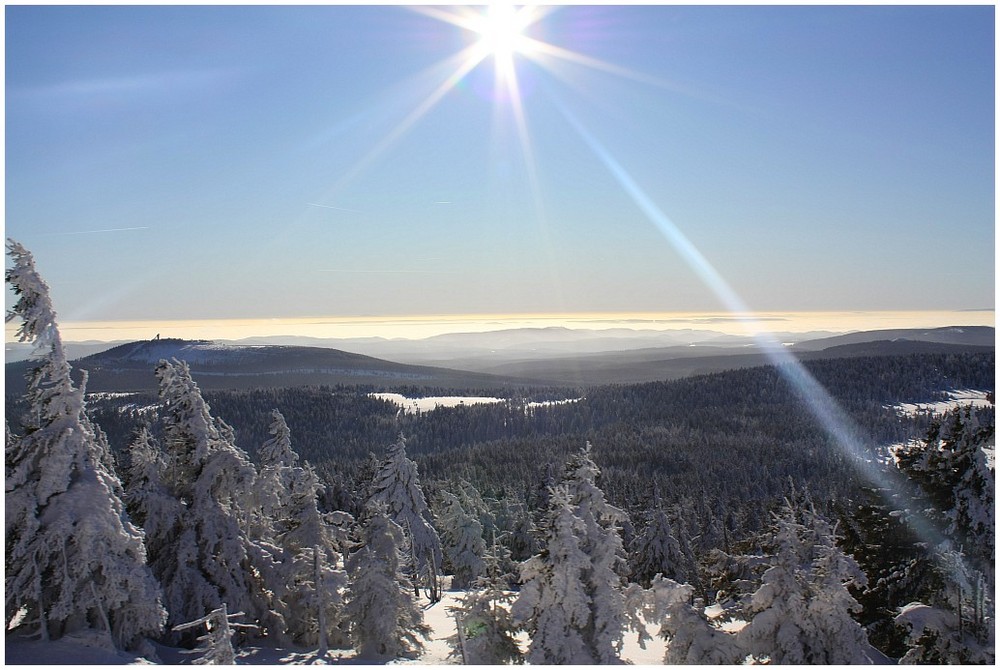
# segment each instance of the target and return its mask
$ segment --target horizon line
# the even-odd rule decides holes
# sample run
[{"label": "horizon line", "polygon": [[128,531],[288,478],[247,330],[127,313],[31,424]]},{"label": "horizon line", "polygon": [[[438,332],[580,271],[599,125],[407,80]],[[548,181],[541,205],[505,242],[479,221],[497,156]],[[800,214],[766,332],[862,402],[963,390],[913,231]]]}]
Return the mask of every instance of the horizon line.
[{"label": "horizon line", "polygon": [[[979,309],[907,310],[765,310],[736,314],[724,310],[706,311],[658,311],[438,314],[204,318],[186,319],[69,320],[58,324],[65,342],[144,340],[165,332],[164,337],[180,336],[184,339],[228,340],[255,337],[311,337],[319,339],[351,339],[365,337],[420,339],[437,335],[462,332],[487,332],[520,328],[559,327],[599,330],[626,328],[641,330],[675,330],[686,329],[711,330],[727,334],[752,334],[756,332],[809,332],[813,331],[846,332],[908,328],[995,326],[995,308]],[[7,322],[5,332],[5,344],[16,344],[16,323]]]}]

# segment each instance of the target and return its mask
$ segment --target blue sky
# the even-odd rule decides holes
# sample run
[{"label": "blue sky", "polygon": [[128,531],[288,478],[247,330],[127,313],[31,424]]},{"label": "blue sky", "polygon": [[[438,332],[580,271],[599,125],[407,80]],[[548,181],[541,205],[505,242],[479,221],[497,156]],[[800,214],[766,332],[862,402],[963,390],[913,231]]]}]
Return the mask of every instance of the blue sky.
[{"label": "blue sky", "polygon": [[489,56],[452,87],[445,83],[478,35],[406,7],[70,7],[7,6],[6,13],[6,232],[33,251],[63,320],[256,318],[260,317],[719,310],[724,305],[599,156],[611,158],[749,307],[761,310],[924,310],[994,307],[994,7],[773,7],[567,6],[546,14],[524,32],[533,39],[577,54],[571,59],[515,53],[517,99],[496,95],[494,59]]}]

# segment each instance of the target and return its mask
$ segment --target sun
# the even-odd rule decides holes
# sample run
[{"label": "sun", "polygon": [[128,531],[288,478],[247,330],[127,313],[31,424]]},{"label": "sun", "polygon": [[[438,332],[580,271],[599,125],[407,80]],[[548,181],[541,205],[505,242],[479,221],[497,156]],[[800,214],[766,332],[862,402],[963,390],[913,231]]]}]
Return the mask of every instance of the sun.
[{"label": "sun", "polygon": [[494,2],[489,5],[485,13],[479,16],[472,26],[473,31],[479,35],[478,47],[486,54],[498,61],[508,61],[516,54],[523,54],[529,51],[531,42],[522,32],[533,22],[532,9],[526,6],[517,10],[513,4],[505,2]]}]

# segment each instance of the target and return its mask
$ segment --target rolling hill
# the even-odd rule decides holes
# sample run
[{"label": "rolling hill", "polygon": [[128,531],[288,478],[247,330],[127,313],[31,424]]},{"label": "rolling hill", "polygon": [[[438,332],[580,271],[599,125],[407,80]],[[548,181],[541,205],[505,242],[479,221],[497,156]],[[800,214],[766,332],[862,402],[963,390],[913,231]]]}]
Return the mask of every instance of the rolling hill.
[{"label": "rolling hill", "polygon": [[[171,339],[130,342],[73,361],[74,373],[87,369],[90,391],[128,391],[155,390],[154,367],[159,360],[174,358],[187,361],[198,384],[206,389],[269,388],[329,384],[394,386],[405,385],[460,389],[501,389],[516,386],[591,386],[656,381],[769,364],[775,360],[763,347],[749,339],[718,338],[704,343],[636,348],[636,343],[648,341],[625,334],[617,342],[610,334],[574,336],[573,331],[557,330],[552,332],[506,331],[452,338],[452,347],[445,346],[448,337],[427,342],[427,351],[419,355],[421,341],[406,341],[405,347],[420,360],[389,360],[327,347],[236,343]],[[988,327],[955,327],[938,329],[869,331],[805,341],[777,348],[802,360],[929,353],[962,353],[994,350],[995,329]],[[24,388],[24,374],[31,362],[21,361],[6,364],[7,391],[16,392]],[[408,359],[400,347],[395,353],[399,358]]]},{"label": "rolling hill", "polygon": [[953,326],[933,329],[897,329],[866,331],[808,340],[796,343],[791,347],[797,351],[816,351],[842,345],[853,345],[876,341],[911,342],[920,342],[959,345],[986,346],[991,347],[995,345],[995,328],[986,326]]},{"label": "rolling hill", "polygon": [[[147,391],[156,389],[155,367],[160,359],[176,359],[188,362],[194,378],[203,389],[268,388],[328,384],[407,384],[448,388],[501,388],[523,384],[521,380],[508,379],[488,374],[431,367],[401,364],[329,348],[271,345],[236,345],[176,339],[165,339],[127,343],[72,361],[74,378],[79,380],[82,369],[88,372],[87,391]],[[7,393],[17,392],[25,388],[24,375],[32,364],[29,360],[6,364]]]},{"label": "rolling hill", "polygon": [[[504,376],[525,377],[556,385],[589,386],[613,383],[632,383],[676,379],[696,375],[771,364],[774,360],[762,346],[750,338],[715,338],[696,344],[642,348],[625,348],[585,353],[576,352],[571,348],[558,352],[527,352],[522,349],[503,351],[495,350],[489,355],[458,355],[427,360],[427,364]],[[787,346],[780,345],[776,347],[782,354],[790,353],[801,360],[812,360],[851,357],[992,351],[994,347],[995,329],[990,327],[950,327],[952,328],[867,331],[803,341]]]},{"label": "rolling hill", "polygon": [[[776,360],[759,349],[734,349],[697,347],[685,348],[651,349],[627,352],[598,354],[587,356],[513,362],[474,369],[499,375],[523,376],[561,386],[597,386],[607,384],[625,384],[678,379],[698,375],[773,364]],[[975,353],[993,351],[993,347],[925,342],[897,341],[876,341],[836,346],[817,351],[789,352],[802,361],[841,358],[919,354]],[[456,367],[462,366],[462,361],[453,361]]]}]

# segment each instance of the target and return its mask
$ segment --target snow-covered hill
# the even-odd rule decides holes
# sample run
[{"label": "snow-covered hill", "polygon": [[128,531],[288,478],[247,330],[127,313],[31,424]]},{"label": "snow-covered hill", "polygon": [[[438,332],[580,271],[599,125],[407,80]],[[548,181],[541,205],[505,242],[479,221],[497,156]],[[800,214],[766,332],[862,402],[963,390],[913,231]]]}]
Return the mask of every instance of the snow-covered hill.
[{"label": "snow-covered hill", "polygon": [[[186,361],[200,386],[207,389],[227,389],[392,382],[456,388],[482,387],[501,388],[522,382],[486,374],[398,363],[330,348],[277,345],[241,345],[199,340],[156,339],[128,343],[73,361],[74,370],[86,370],[89,376],[87,388],[91,391],[126,391],[155,390],[156,381],[153,371],[160,360],[176,359]],[[24,374],[33,363],[23,361],[6,364],[6,379],[8,391],[16,392],[24,386]]]}]

